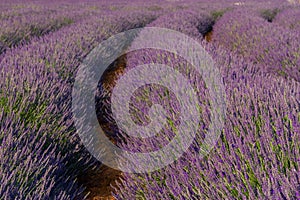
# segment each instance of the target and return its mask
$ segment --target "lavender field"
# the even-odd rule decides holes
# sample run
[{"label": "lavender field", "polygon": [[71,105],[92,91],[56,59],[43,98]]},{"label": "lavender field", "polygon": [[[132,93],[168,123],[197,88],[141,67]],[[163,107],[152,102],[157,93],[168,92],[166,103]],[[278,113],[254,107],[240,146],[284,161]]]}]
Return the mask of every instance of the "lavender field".
[{"label": "lavender field", "polygon": [[[300,199],[300,2],[280,0],[267,1],[251,0],[247,1],[223,0],[158,0],[148,1],[98,0],[8,1],[0,0],[0,193],[0,200],[45,199],[58,200],[71,199],[170,200],[227,199],[278,199],[295,200]],[[179,126],[192,124],[192,120],[182,120],[182,112],[189,114],[191,110],[184,110],[176,96],[167,87],[157,84],[143,86],[130,94],[129,120],[141,127],[151,124],[151,106],[160,104],[165,111],[166,123],[155,137],[143,138],[133,137],[119,126],[113,105],[114,89],[122,78],[140,65],[152,64],[169,66],[188,80],[194,92],[184,94],[190,101],[192,93],[197,101],[197,128],[192,142],[181,156],[169,164],[156,170],[141,173],[137,170],[125,171],[107,166],[92,153],[78,133],[74,111],[74,87],[80,68],[93,50],[100,44],[116,34],[133,29],[140,30],[125,47],[111,42],[110,46],[122,52],[135,48],[143,41],[153,43],[143,30],[154,27],[174,30],[185,35],[204,49],[215,63],[211,73],[219,76],[223,91],[215,90],[225,96],[215,105],[207,82],[209,78],[201,76],[189,61],[173,52],[150,48],[128,52],[113,61],[99,79],[92,101],[98,122],[113,145],[126,151],[142,153],[159,150],[166,145],[178,134]],[[206,146],[205,139],[210,130],[210,125],[215,116],[214,106],[224,103],[223,126],[213,134],[219,136],[211,149]],[[175,48],[184,48],[184,42],[180,40],[171,45]],[[142,163],[134,163],[140,167],[153,165],[146,160]],[[184,84],[179,81],[172,87],[179,88]],[[168,41],[163,34],[157,40]],[[139,128],[137,132],[144,134],[146,129]],[[156,72],[149,72],[148,77],[156,76]],[[183,134],[190,135],[189,130],[185,129]],[[128,161],[120,159],[120,166]],[[187,52],[193,54],[192,46]],[[203,58],[197,55],[192,59]]]}]

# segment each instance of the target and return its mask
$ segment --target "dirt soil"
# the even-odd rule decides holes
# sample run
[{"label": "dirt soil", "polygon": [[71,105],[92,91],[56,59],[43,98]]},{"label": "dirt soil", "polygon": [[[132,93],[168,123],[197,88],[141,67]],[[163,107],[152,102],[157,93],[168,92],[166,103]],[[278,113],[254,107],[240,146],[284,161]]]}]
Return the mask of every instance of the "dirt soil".
[{"label": "dirt soil", "polygon": [[89,194],[87,199],[90,200],[112,200],[116,199],[112,196],[113,188],[110,186],[116,186],[115,182],[119,179],[122,175],[121,171],[116,170],[103,165],[100,169],[99,171],[90,171],[83,175],[83,176],[79,177],[79,182],[84,183],[82,184],[86,187],[86,191],[90,193]]},{"label": "dirt soil", "polygon": [[[86,193],[89,193],[88,200],[112,200],[116,199],[112,195],[113,189],[110,185],[115,186],[115,182],[122,176],[122,172],[111,168],[104,165],[103,164],[99,170],[90,170],[85,174],[78,178],[80,183],[82,183],[85,188],[86,186]],[[104,72],[102,82],[104,89],[108,91],[112,89],[116,85],[116,81],[120,75],[122,75],[126,66],[126,56],[121,56]],[[98,119],[103,130],[108,133],[111,131],[107,122]],[[111,141],[114,143],[116,141]]]},{"label": "dirt soil", "polygon": [[204,37],[204,38],[207,42],[211,42],[212,41],[213,31],[209,31],[211,32],[206,33]]}]

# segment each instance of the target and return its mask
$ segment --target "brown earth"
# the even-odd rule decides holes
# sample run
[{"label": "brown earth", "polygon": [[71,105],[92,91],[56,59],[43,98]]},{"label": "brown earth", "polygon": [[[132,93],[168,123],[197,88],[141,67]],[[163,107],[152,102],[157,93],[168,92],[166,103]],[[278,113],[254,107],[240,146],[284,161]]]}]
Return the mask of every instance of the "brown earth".
[{"label": "brown earth", "polygon": [[114,63],[110,65],[108,69],[104,72],[102,78],[103,76],[102,83],[103,87],[107,90],[110,90],[114,88],[115,87],[117,78],[124,74],[124,71],[126,67],[126,55],[122,55],[124,56],[119,57]]},{"label": "brown earth", "polygon": [[207,42],[211,42],[212,41],[213,31],[209,31],[209,32],[205,34],[204,38]]},{"label": "brown earth", "polygon": [[[89,194],[87,198],[89,200],[112,200],[116,199],[112,195],[113,190],[112,186],[116,186],[116,181],[122,176],[122,172],[111,168],[103,165],[99,169],[95,170],[91,170],[77,178],[78,180],[86,189],[85,193]],[[104,73],[102,77],[102,81],[101,82],[104,89],[108,91],[113,89],[115,87],[117,78],[124,74],[124,70],[126,66],[126,55],[119,57],[114,63],[112,63],[109,67]],[[98,116],[99,122],[104,132],[109,133],[110,131],[110,125]],[[110,139],[115,145],[117,141],[114,141],[111,137]],[[110,136],[107,134],[108,138]]]},{"label": "brown earth", "polygon": [[87,200],[112,200],[116,199],[112,196],[113,188],[110,186],[116,186],[116,181],[120,178],[122,174],[121,171],[116,170],[103,165],[99,170],[95,171],[89,171],[85,174],[82,176],[78,178],[80,183],[84,183],[83,184],[86,188],[86,192],[89,193]]}]

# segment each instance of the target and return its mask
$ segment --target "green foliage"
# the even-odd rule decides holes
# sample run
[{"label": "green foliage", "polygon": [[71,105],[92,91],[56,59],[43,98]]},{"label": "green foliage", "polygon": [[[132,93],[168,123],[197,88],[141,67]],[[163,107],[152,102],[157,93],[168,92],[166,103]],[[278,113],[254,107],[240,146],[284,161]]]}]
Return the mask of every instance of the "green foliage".
[{"label": "green foliage", "polygon": [[269,22],[272,22],[275,17],[281,10],[278,8],[274,8],[276,9],[265,9],[260,11],[260,13],[261,17],[262,17]]},{"label": "green foliage", "polygon": [[224,13],[232,9],[233,8],[224,8],[226,9],[219,10],[215,10],[211,12],[211,16],[212,16],[214,21],[216,21],[224,15]]}]

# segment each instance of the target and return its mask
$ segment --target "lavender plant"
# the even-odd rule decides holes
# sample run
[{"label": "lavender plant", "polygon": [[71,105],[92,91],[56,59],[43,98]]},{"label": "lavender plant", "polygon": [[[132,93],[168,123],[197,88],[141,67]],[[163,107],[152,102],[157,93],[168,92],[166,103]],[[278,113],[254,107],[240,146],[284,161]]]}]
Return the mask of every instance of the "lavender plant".
[{"label": "lavender plant", "polygon": [[153,19],[155,13],[139,12],[137,13],[119,13],[119,15],[107,14],[106,19],[96,16],[92,19],[82,20],[70,26],[40,38],[35,38],[27,45],[6,51],[0,64],[1,68],[1,76],[1,119],[3,130],[1,134],[1,148],[3,156],[1,160],[1,179],[5,180],[0,192],[1,196],[7,199],[23,198],[28,199],[34,198],[39,199],[65,199],[84,198],[83,189],[76,181],[76,177],[91,165],[95,166],[99,165],[89,156],[80,143],[73,126],[71,109],[72,73],[76,72],[76,68],[82,59],[96,43],[106,38],[110,35],[127,29],[142,26]]},{"label": "lavender plant", "polygon": [[295,31],[296,35],[298,33],[299,35],[300,27],[300,23],[299,16],[300,14],[299,7],[291,7],[293,8],[289,8],[285,9],[275,17],[274,23],[279,24],[288,30]]},{"label": "lavender plant", "polygon": [[[84,198],[83,188],[79,186],[75,179],[66,175],[67,170],[66,165],[68,161],[65,156],[61,155],[56,144],[49,144],[49,137],[44,132],[49,132],[48,128],[44,125],[39,128],[35,127],[27,127],[20,121],[13,120],[18,116],[10,116],[11,118],[3,118],[4,113],[2,111],[1,120],[1,149],[0,153],[1,159],[0,178],[1,180],[0,195],[2,199],[65,199]],[[76,174],[68,174],[74,176]]]},{"label": "lavender plant", "polygon": [[[119,182],[115,195],[116,199],[238,199],[297,199],[299,195],[298,187],[299,183],[299,142],[299,130],[300,126],[299,115],[299,83],[292,80],[288,81],[271,75],[265,75],[253,74],[251,68],[255,71],[256,67],[223,50],[208,47],[212,55],[217,56],[217,65],[223,72],[226,86],[227,102],[227,115],[225,127],[217,145],[211,153],[203,159],[199,159],[199,154],[197,147],[201,141],[196,141],[181,158],[169,166],[165,168],[152,173],[138,174],[125,174],[124,178]],[[139,143],[125,143],[137,151],[143,152],[145,148]],[[147,143],[151,147],[155,147],[155,144]],[[205,119],[203,128],[207,126]]]},{"label": "lavender plant", "polygon": [[[86,193],[83,186],[77,180],[78,176],[101,165],[84,148],[76,134],[71,111],[71,92],[77,68],[88,53],[100,42],[112,35],[132,28],[143,27],[160,27],[172,29],[186,34],[202,44],[215,60],[217,68],[221,71],[226,90],[227,116],[224,129],[216,146],[209,155],[200,160],[200,147],[207,132],[211,116],[210,96],[202,78],[187,61],[173,53],[148,49],[132,52],[120,59],[124,68],[116,79],[139,64],[161,63],[171,66],[189,79],[196,91],[201,119],[194,142],[181,158],[165,168],[150,173],[136,174],[125,173],[116,188],[114,195],[115,199],[300,199],[300,186],[299,162],[300,154],[300,107],[299,34],[297,23],[298,7],[289,8],[279,5],[282,1],[269,2],[267,6],[258,1],[236,3],[232,2],[203,1],[161,2],[126,1],[78,2],[70,1],[33,3],[29,0],[21,2],[14,0],[9,3],[0,2],[0,96],[0,199],[86,199]],[[95,100],[97,113],[110,125],[108,134],[118,146],[130,151],[143,152],[159,149],[173,138],[180,123],[180,109],[175,97],[168,89],[159,85],[142,87],[133,94],[130,111],[136,124],[149,124],[147,112],[153,103],[161,105],[167,112],[168,119],[166,127],[155,137],[150,139],[136,139],[128,136],[117,128],[110,109],[110,95],[114,84],[106,86],[100,81],[98,95]],[[203,41],[203,35],[213,29],[213,41],[210,45]],[[262,17],[256,10],[265,10]],[[276,8],[280,8],[283,12],[277,13]]]},{"label": "lavender plant", "polygon": [[247,11],[246,9],[242,9],[227,13],[218,21],[214,27],[214,41],[219,45],[221,45],[225,48],[235,52],[252,62],[261,66],[261,70],[278,75],[278,76],[289,77],[299,81],[299,46],[297,42],[299,35],[289,31],[273,23],[269,23],[262,18],[258,17],[251,11]]},{"label": "lavender plant", "polygon": [[[119,182],[114,195],[116,199],[258,199],[299,199],[299,157],[300,152],[298,147],[300,142],[299,99],[300,82],[290,79],[286,79],[260,70],[261,65],[256,65],[226,50],[204,43],[203,44],[217,62],[217,66],[222,72],[224,78],[228,105],[226,123],[220,139],[214,150],[202,160],[199,155],[199,146],[203,140],[209,122],[208,118],[209,114],[201,113],[202,121],[194,142],[189,149],[181,158],[165,168],[150,173],[136,174],[125,173],[123,179]],[[146,50],[141,54],[136,53],[127,57],[128,67],[146,63],[158,63],[162,61],[172,66],[189,67],[183,60],[177,60],[169,53]],[[157,143],[165,145],[165,140],[157,137],[155,143],[148,140],[139,141],[132,139],[125,135],[125,142],[120,145],[130,151],[141,152],[157,149]],[[154,94],[150,98],[153,102],[165,105],[165,100],[158,94],[164,90],[160,90],[155,87],[140,93],[134,93],[136,98],[140,97],[147,102],[149,98],[148,91]],[[133,99],[133,105],[140,106],[141,113],[131,112],[138,123],[147,121],[144,115],[148,111],[144,109],[148,104],[144,105]],[[199,97],[204,103],[208,93],[203,92],[203,85],[198,83],[196,88],[202,92]],[[164,136],[172,138],[173,127],[170,132],[164,130]],[[202,103],[203,109],[209,110],[209,104]],[[172,118],[174,127],[178,126],[177,120]],[[188,74],[192,77],[197,76],[187,69]],[[178,112],[175,102],[174,110],[177,116]],[[167,101],[173,101],[172,95],[168,97]],[[180,22],[178,29],[185,25]],[[176,23],[172,23],[172,27],[176,27]],[[189,30],[188,23],[185,30]],[[192,30],[191,37],[195,36]],[[164,24],[170,24],[166,20]],[[172,117],[172,112],[168,112]]]},{"label": "lavender plant", "polygon": [[[57,8],[52,10],[48,9],[43,9],[35,11],[26,12],[22,14],[16,15],[11,16],[1,20],[0,23],[1,28],[0,35],[0,54],[8,48],[15,46],[21,43],[28,42],[32,38],[41,36],[46,34],[52,31],[55,31],[64,26],[66,26],[85,17],[89,17],[93,12],[89,11],[89,12],[84,9],[81,9],[77,6],[67,8],[71,10],[61,9]],[[72,10],[72,12],[69,11]]]}]

